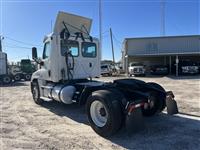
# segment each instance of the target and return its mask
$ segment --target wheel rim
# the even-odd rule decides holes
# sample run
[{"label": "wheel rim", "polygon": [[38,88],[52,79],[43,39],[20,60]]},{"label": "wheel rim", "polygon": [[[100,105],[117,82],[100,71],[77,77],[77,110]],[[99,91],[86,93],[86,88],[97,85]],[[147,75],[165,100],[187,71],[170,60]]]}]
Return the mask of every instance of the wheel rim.
[{"label": "wheel rim", "polygon": [[108,114],[106,108],[102,102],[95,100],[96,101],[92,102],[90,109],[90,113],[92,120],[95,124],[95,125],[99,127],[103,127],[107,122],[108,118]]},{"label": "wheel rim", "polygon": [[148,99],[148,103],[144,105],[144,108],[145,110],[152,109],[156,106],[155,105],[156,101],[155,103],[156,99],[154,96],[155,95],[151,95]]},{"label": "wheel rim", "polygon": [[33,95],[33,99],[36,101],[38,98],[38,91],[36,86],[33,87],[33,93],[32,91]]},{"label": "wheel rim", "polygon": [[30,80],[28,79],[30,79],[30,75],[26,75],[26,79]]},{"label": "wheel rim", "polygon": [[20,80],[20,76],[16,75],[18,76],[15,76],[15,80]]}]

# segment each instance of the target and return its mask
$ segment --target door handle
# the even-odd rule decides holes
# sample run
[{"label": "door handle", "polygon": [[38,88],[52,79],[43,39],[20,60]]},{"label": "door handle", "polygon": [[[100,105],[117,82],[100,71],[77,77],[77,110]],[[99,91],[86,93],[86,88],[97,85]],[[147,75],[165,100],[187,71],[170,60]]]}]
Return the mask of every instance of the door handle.
[{"label": "door handle", "polygon": [[92,67],[92,63],[90,61],[89,65],[90,69]]}]

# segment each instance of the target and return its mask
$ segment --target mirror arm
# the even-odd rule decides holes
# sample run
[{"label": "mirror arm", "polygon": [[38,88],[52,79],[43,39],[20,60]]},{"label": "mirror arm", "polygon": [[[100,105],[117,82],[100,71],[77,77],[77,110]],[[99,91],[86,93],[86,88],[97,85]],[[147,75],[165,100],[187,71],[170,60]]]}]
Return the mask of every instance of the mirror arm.
[{"label": "mirror arm", "polygon": [[38,64],[42,65],[44,63],[42,61],[36,58],[32,59]]}]

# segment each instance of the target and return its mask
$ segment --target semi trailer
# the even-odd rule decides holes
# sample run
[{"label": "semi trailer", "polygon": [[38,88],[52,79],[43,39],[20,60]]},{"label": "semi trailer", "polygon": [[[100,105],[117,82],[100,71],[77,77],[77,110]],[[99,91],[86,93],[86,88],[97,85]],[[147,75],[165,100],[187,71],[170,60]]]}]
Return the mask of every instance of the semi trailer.
[{"label": "semi trailer", "polygon": [[5,52],[1,52],[0,50],[0,83],[7,84],[11,83],[12,81],[12,77],[9,73],[8,68],[7,58],[7,54]]},{"label": "semi trailer", "polygon": [[104,137],[110,136],[117,132],[130,119],[126,119],[135,113],[135,109],[140,110],[143,116],[152,116],[161,112],[166,106],[166,99],[174,100],[172,92],[166,92],[162,86],[156,83],[150,82],[147,83],[143,81],[129,78],[115,80],[109,83],[96,81],[93,79],[101,75],[101,51],[98,39],[91,36],[90,32],[92,21],[91,19],[63,12],[59,12],[54,26],[53,33],[52,33],[44,37],[44,47],[42,59],[38,59],[37,50],[34,46],[32,49],[32,58],[40,65],[40,69],[32,74],[31,83],[31,90],[34,102],[40,105],[45,101],[53,100],[68,104],[76,103],[79,105],[85,105],[88,120],[93,130],[98,134]]}]

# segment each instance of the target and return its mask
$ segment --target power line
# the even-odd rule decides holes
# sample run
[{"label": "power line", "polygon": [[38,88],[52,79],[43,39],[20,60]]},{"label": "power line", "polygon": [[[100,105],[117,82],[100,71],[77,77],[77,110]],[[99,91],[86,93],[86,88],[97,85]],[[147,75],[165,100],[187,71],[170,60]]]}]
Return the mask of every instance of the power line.
[{"label": "power line", "polygon": [[33,46],[43,47],[40,45],[38,45],[25,42],[17,40],[13,38],[6,36],[3,37],[13,41],[26,45]]},{"label": "power line", "polygon": [[117,39],[115,35],[113,33],[113,38],[114,36],[115,41],[121,45],[123,43],[121,41]]},{"label": "power line", "polygon": [[[109,30],[105,30],[107,31],[102,32],[102,37],[106,35],[103,35],[109,33]],[[99,34],[96,34],[92,37],[99,37]]]},{"label": "power line", "polygon": [[110,32],[108,31],[110,30],[107,30],[103,32],[102,35]]},{"label": "power line", "polygon": [[120,50],[121,49],[122,49],[123,44],[120,40],[119,41],[113,33],[113,37],[115,41],[115,42]]},{"label": "power line", "polygon": [[25,46],[16,45],[12,43],[6,41],[5,43],[4,41],[4,45],[15,47],[23,47]]},{"label": "power line", "polygon": [[3,46],[6,47],[11,48],[15,48],[26,49],[31,50],[31,48],[29,47],[24,47],[18,46],[8,45]]}]

